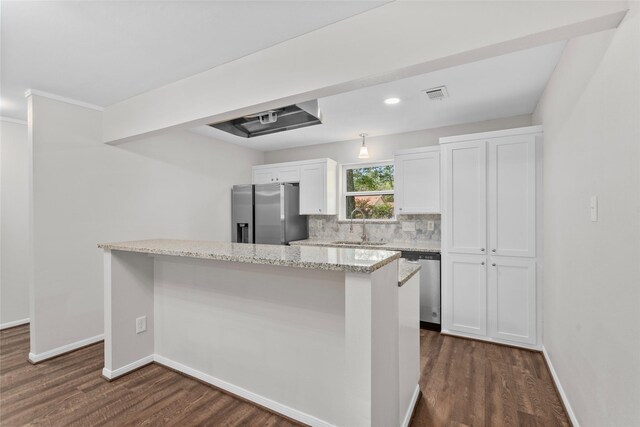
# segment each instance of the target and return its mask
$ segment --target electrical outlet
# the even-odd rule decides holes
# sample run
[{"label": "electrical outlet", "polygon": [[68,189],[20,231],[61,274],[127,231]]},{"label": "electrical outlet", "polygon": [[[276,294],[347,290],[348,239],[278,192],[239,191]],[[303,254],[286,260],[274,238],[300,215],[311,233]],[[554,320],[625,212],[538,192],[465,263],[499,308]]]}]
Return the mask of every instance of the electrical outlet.
[{"label": "electrical outlet", "polygon": [[143,332],[146,331],[147,325],[146,326],[147,320],[146,316],[143,316],[136,319],[136,333],[138,334]]},{"label": "electrical outlet", "polygon": [[411,221],[403,221],[402,224],[402,231],[408,231],[406,232],[416,231],[416,226],[415,222]]},{"label": "electrical outlet", "polygon": [[428,221],[427,224],[427,230],[430,231],[434,231],[434,221]]}]

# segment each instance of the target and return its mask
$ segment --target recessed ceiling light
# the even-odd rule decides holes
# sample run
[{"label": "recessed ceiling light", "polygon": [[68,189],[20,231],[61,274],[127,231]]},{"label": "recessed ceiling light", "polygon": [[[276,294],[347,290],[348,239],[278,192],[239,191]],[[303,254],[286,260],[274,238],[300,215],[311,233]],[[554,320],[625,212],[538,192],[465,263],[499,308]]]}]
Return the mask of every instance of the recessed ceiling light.
[{"label": "recessed ceiling light", "polygon": [[399,100],[401,99],[393,97],[391,98],[386,98],[384,102],[389,105],[392,105],[397,104],[401,101]]}]

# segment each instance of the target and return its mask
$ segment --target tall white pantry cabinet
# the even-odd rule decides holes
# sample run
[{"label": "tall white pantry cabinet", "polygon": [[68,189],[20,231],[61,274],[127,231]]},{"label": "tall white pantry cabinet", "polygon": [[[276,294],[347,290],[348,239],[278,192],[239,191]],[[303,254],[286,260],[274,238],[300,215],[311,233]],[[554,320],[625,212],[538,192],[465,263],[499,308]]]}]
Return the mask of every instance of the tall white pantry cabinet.
[{"label": "tall white pantry cabinet", "polygon": [[442,160],[442,278],[443,332],[537,349],[540,345],[542,253],[542,126],[528,127],[444,138],[440,139]]}]

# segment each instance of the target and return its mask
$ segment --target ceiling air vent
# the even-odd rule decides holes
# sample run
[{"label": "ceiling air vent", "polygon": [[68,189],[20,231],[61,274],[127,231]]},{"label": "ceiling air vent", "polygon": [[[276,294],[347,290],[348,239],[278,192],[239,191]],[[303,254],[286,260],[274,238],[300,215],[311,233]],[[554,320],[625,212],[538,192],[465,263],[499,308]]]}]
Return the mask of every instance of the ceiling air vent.
[{"label": "ceiling air vent", "polygon": [[439,86],[441,87],[437,87],[424,90],[424,91],[429,99],[430,100],[441,100],[449,97],[446,87],[447,86]]}]

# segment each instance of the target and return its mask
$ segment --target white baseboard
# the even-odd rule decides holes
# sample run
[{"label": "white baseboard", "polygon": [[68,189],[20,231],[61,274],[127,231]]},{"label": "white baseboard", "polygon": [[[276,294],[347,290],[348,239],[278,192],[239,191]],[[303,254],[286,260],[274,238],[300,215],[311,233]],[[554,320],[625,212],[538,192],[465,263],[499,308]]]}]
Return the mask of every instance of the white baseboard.
[{"label": "white baseboard", "polygon": [[39,354],[37,354],[30,352],[28,357],[30,362],[34,364],[38,363],[43,361],[60,355],[104,340],[104,336],[105,335],[101,334],[96,336],[65,345]]},{"label": "white baseboard", "polygon": [[28,318],[24,318],[26,319],[22,319],[4,323],[0,325],[0,330],[2,330],[30,323],[30,319]]},{"label": "white baseboard", "polygon": [[412,415],[419,396],[420,394],[420,390],[419,385],[416,385],[413,396],[412,397],[411,402],[408,408],[402,423],[402,427],[408,427],[411,420]]},{"label": "white baseboard", "polygon": [[480,341],[513,347],[536,351],[542,351],[542,347],[538,345],[532,345],[509,341],[504,340],[496,339],[489,337],[454,331],[442,329],[440,333],[444,335],[470,339]]},{"label": "white baseboard", "polygon": [[103,376],[108,379],[111,380],[137,369],[150,363],[154,362],[154,355],[149,355],[122,367],[112,371],[105,368],[103,368],[102,373]]},{"label": "white baseboard", "polygon": [[552,376],[553,380],[562,400],[564,406],[567,412],[573,427],[579,427],[579,424],[574,412],[573,411],[566,394],[561,384],[558,376],[547,352],[546,348],[542,345],[542,352],[548,367]]},{"label": "white baseboard", "polygon": [[269,399],[265,397],[239,387],[222,380],[189,367],[159,355],[154,355],[155,362],[220,388],[240,397],[241,397],[293,419],[314,427],[333,427],[333,425],[327,422],[305,413]]}]

